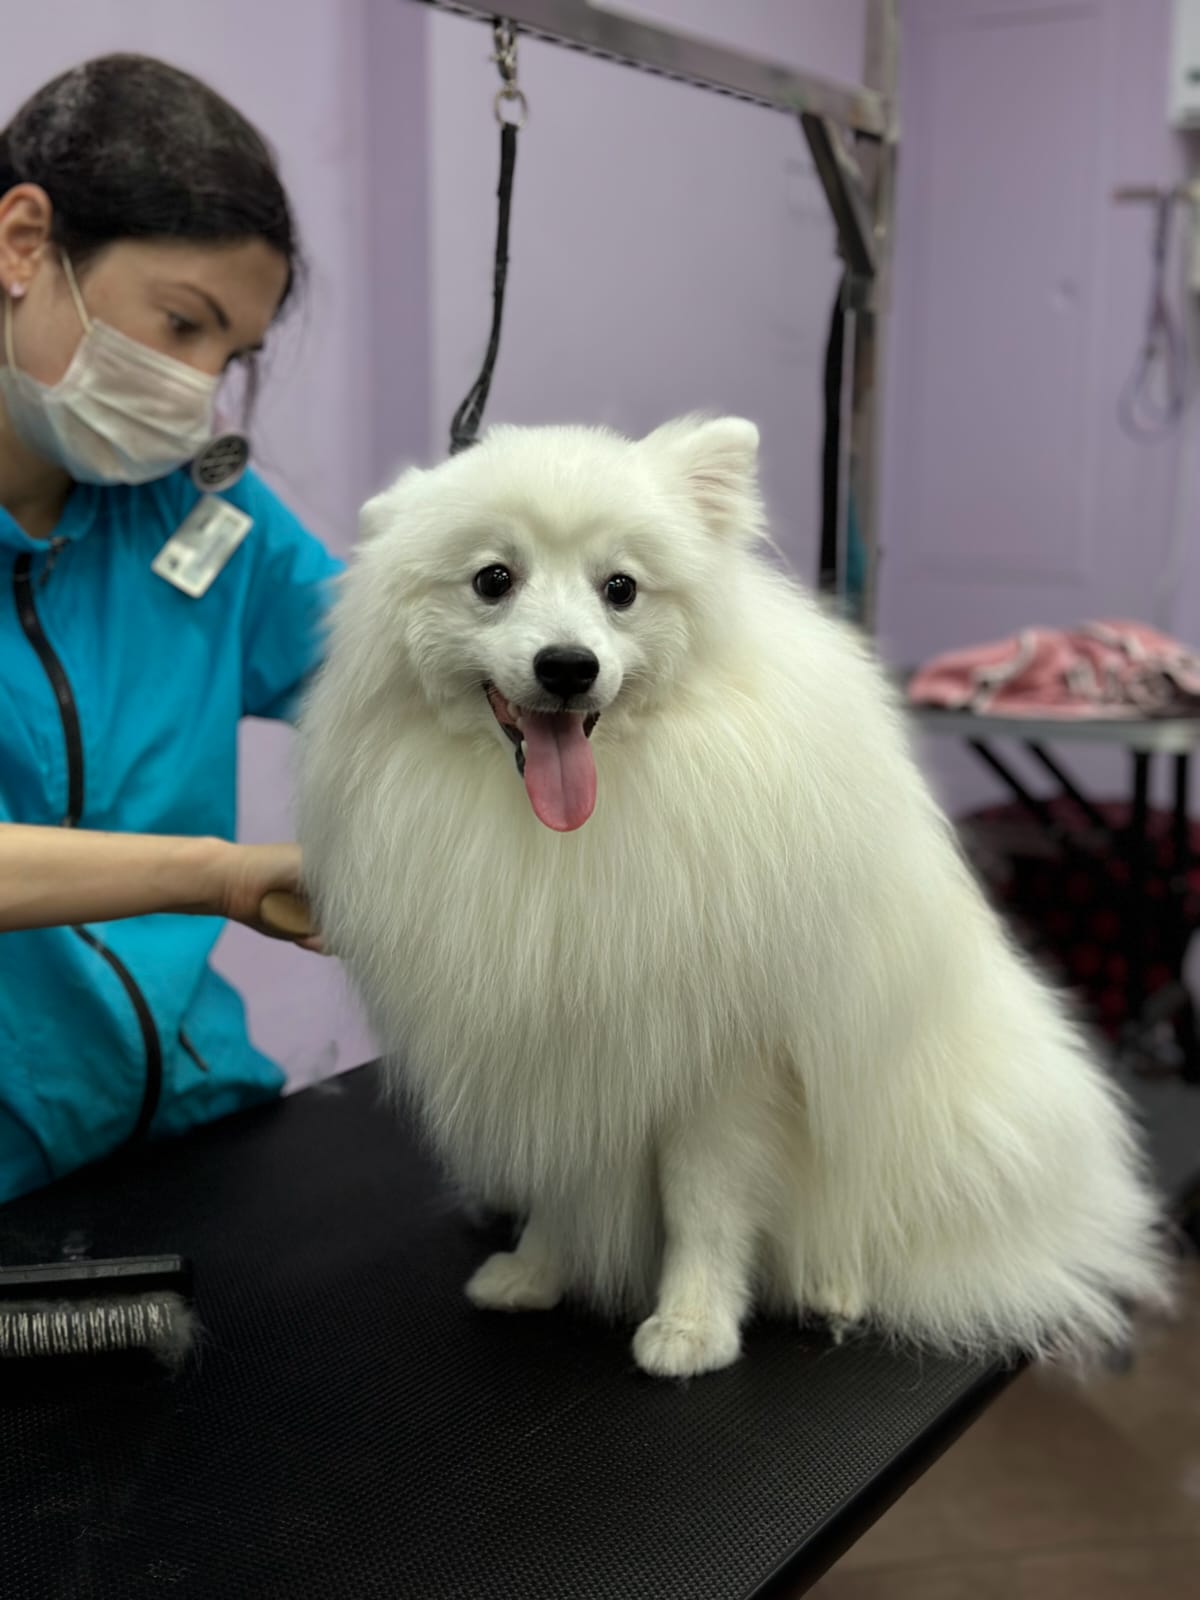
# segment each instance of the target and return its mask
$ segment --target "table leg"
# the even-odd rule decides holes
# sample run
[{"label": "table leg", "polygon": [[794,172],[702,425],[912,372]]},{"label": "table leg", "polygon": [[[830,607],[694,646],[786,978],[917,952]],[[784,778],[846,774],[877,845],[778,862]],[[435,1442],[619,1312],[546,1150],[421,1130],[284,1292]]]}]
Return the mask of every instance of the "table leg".
[{"label": "table leg", "polygon": [[1000,779],[1023,807],[1058,845],[1066,851],[1071,851],[1076,847],[1069,831],[1058,823],[1046,802],[1035,796],[1021,781],[1013,770],[985,743],[973,740],[968,742],[970,748]]},{"label": "table leg", "polygon": [[1043,747],[1035,743],[1025,745],[1029,753],[1054,779],[1062,791],[1085,817],[1091,825],[1107,839],[1112,841],[1114,832],[1112,826],[1098,809],[1082,792],[1060,763],[1051,757]]},{"label": "table leg", "polygon": [[1172,855],[1172,914],[1176,917],[1177,947],[1180,953],[1178,978],[1181,989],[1181,1008],[1176,1021],[1176,1035],[1182,1055],[1180,1071],[1184,1081],[1200,1083],[1200,1039],[1197,1035],[1197,1021],[1194,1000],[1183,973],[1189,940],[1188,897],[1192,863],[1189,798],[1190,778],[1190,752],[1175,755]]},{"label": "table leg", "polygon": [[1147,920],[1148,914],[1147,883],[1149,860],[1149,791],[1150,757],[1148,752],[1134,751],[1133,756],[1133,796],[1126,855],[1129,872],[1128,928],[1127,933],[1127,1025],[1132,1028],[1141,1021],[1146,999],[1147,955]]},{"label": "table leg", "polygon": [[1180,753],[1174,757],[1173,862],[1175,872],[1185,879],[1190,865],[1189,789],[1190,769],[1190,753]]}]

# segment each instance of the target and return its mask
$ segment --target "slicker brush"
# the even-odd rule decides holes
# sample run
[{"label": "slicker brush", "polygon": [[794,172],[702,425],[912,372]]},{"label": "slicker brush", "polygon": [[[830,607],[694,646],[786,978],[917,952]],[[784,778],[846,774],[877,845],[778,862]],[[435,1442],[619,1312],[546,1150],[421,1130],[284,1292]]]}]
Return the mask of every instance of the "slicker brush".
[{"label": "slicker brush", "polygon": [[173,1370],[181,1365],[192,1345],[196,1325],[191,1307],[191,1270],[188,1262],[179,1256],[150,1256],[107,1260],[71,1259],[53,1263],[0,1267],[0,1359],[96,1355],[145,1351]]}]

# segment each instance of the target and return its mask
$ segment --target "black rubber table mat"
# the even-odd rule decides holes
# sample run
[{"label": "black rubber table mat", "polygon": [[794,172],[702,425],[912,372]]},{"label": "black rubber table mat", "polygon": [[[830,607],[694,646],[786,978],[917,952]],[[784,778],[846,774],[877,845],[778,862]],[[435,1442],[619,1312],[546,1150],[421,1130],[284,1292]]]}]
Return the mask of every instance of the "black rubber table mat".
[{"label": "black rubber table mat", "polygon": [[379,1105],[376,1070],[369,1068],[178,1141],[159,1143],[0,1210],[2,1259],[55,1258],[69,1234],[83,1234],[93,1255],[176,1250],[193,1257],[204,1338],[199,1357],[177,1379],[124,1360],[0,1362],[0,1591],[7,1600],[134,1600],[143,1595],[244,1600],[491,1600],[737,1600],[763,1592],[798,1593],[1006,1381],[995,1370],[896,1354],[865,1342],[833,1347],[821,1333],[774,1325],[753,1328],[740,1364],[682,1387],[639,1375],[628,1354],[630,1332],[564,1312],[507,1317],[473,1311],[460,1287],[489,1244],[457,1215],[412,1135]]}]

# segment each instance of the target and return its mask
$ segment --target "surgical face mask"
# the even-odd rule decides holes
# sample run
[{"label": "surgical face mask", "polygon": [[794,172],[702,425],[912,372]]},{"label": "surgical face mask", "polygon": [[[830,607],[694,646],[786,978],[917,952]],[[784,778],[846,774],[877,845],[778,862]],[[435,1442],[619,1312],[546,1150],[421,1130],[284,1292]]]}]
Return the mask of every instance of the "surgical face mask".
[{"label": "surgical face mask", "polygon": [[4,324],[6,366],[0,368],[0,393],[13,429],[27,447],[62,468],[76,481],[93,484],[140,484],[162,477],[196,457],[213,436],[215,399],[220,380],[152,349],[88,315],[68,258],[62,256],[64,271],[85,332],[61,381],[49,386],[18,370],[14,356],[12,300],[5,295]]}]

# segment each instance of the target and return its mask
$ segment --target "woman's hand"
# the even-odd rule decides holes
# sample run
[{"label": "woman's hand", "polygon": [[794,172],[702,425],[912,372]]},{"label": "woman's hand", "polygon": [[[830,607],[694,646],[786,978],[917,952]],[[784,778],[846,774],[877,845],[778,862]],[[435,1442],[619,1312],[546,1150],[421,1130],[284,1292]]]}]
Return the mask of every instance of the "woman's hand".
[{"label": "woman's hand", "polygon": [[[324,949],[303,893],[300,847],[291,844],[244,846],[217,839],[112,833],[0,822],[0,932],[104,922],[158,913],[181,913],[232,918],[266,935],[289,940],[315,952]],[[283,897],[274,905],[264,902],[268,896]]]},{"label": "woman's hand", "polygon": [[[251,845],[223,844],[214,855],[210,910],[215,914],[240,922],[262,934],[298,943],[302,948],[320,952],[324,946],[312,920],[303,888],[301,848],[293,844]],[[264,901],[269,894],[287,896],[293,904],[279,907],[273,917],[269,903],[264,909]],[[308,931],[296,931],[302,919]]]}]

